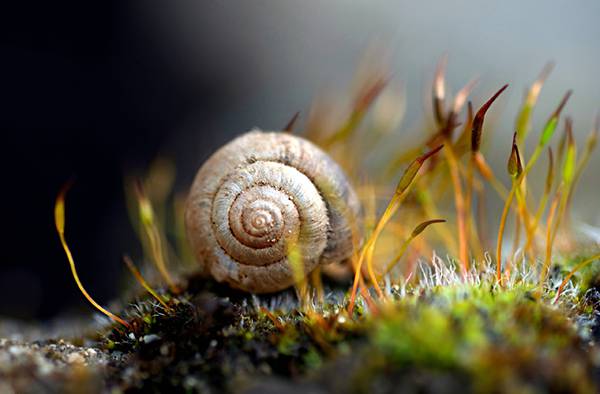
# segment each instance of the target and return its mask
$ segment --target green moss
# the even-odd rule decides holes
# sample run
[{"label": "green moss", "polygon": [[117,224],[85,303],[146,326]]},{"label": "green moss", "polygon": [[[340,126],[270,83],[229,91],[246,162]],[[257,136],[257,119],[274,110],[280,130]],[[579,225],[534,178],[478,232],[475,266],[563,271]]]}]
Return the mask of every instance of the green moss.
[{"label": "green moss", "polygon": [[[112,388],[149,390],[238,391],[269,378],[277,377],[295,385],[312,385],[343,392],[384,392],[389,385],[400,384],[420,390],[437,392],[441,381],[467,392],[550,392],[554,391],[593,392],[596,388],[595,371],[598,352],[593,343],[597,304],[588,297],[579,297],[569,294],[561,306],[552,305],[548,296],[536,297],[537,288],[523,279],[501,289],[484,278],[476,285],[453,283],[432,287],[421,285],[407,288],[403,295],[393,290],[388,301],[374,314],[364,310],[351,320],[345,312],[345,301],[332,301],[318,304],[318,310],[300,309],[291,292],[271,297],[258,298],[235,292],[203,279],[192,280],[186,292],[169,300],[173,313],[167,313],[158,303],[147,300],[135,302],[126,314],[135,330],[127,333],[117,329],[107,331],[101,343],[107,351],[128,354],[127,362],[115,363],[109,383]],[[341,295],[330,300],[345,300]],[[345,291],[331,289],[332,294]]]},{"label": "green moss", "polygon": [[456,298],[456,290],[436,289],[426,296],[427,302],[399,302],[378,321],[372,334],[373,344],[390,365],[430,368],[441,370],[460,370],[469,376],[475,388],[485,391],[494,390],[509,392],[516,389],[546,392],[561,387],[577,392],[591,392],[594,387],[593,365],[575,328],[564,311],[531,299],[525,289],[488,291],[483,288],[474,288],[469,292],[462,288],[462,298]]}]

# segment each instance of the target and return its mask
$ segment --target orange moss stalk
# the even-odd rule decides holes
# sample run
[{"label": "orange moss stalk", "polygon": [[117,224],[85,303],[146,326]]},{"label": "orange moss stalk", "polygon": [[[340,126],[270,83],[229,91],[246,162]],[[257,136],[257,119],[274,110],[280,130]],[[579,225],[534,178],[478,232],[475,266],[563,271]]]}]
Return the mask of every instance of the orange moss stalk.
[{"label": "orange moss stalk", "polygon": [[[456,95],[451,109],[445,117],[444,125],[430,142],[434,142],[440,139],[444,144],[448,146],[444,153],[447,161],[453,187],[459,239],[459,257],[461,264],[463,275],[467,274],[469,267],[468,245],[469,229],[467,225],[467,207],[460,174],[461,170],[457,155],[454,150],[452,142],[452,135],[454,130],[458,125],[456,122],[456,118],[466,102],[469,95],[477,82],[477,79],[473,79],[466,84]],[[436,85],[440,84],[443,86],[444,77],[443,74],[444,68],[439,68],[436,77]],[[434,103],[437,101],[436,96],[440,93],[434,90]]]},{"label": "orange moss stalk", "polygon": [[457,226],[459,241],[459,259],[460,259],[463,276],[466,276],[469,270],[468,237],[468,230],[466,222],[466,212],[465,201],[459,171],[459,165],[453,150],[449,147],[445,152],[449,167],[454,193],[454,197],[457,221]]},{"label": "orange moss stalk", "polygon": [[[548,63],[543,69],[538,78],[530,88],[524,102],[520,113],[517,119],[516,127],[517,137],[517,145],[523,150],[526,137],[530,128],[530,121],[531,113],[537,102],[542,86],[553,68],[553,63]],[[527,234],[532,226],[530,217],[530,213],[527,206],[527,194],[526,179],[523,179],[521,183],[517,186],[516,194],[518,205],[518,213],[520,219],[517,218],[517,229],[520,233],[520,226],[519,221],[522,220]],[[536,149],[533,155],[537,161],[537,156],[541,153],[541,149]],[[514,245],[516,249],[518,243],[516,241]]]},{"label": "orange moss stalk", "polygon": [[349,117],[343,125],[327,139],[325,141],[323,145],[327,148],[338,142],[346,140],[360,124],[364,118],[369,108],[387,85],[390,78],[386,76],[379,76],[373,79],[375,80],[367,82],[359,91],[354,99],[353,107]]},{"label": "orange moss stalk", "polygon": [[533,240],[543,213],[544,212],[550,195],[554,181],[554,158],[552,149],[549,146],[548,151],[549,160],[548,158],[548,167],[545,184],[545,188],[534,217],[533,223],[531,223],[531,227],[527,231],[527,235],[524,250],[528,251],[532,246]]},{"label": "orange moss stalk", "polygon": [[561,283],[558,289],[555,297],[553,303],[557,302],[564,288],[576,272],[588,265],[594,261],[600,259],[600,254],[597,254],[589,258],[576,265],[569,273]]},{"label": "orange moss stalk", "polygon": [[70,250],[67,244],[65,236],[65,200],[66,194],[71,184],[67,184],[60,190],[55,203],[54,215],[55,225],[63,248],[69,262],[73,277],[80,291],[84,296],[92,305],[92,306],[112,320],[124,326],[128,329],[130,328],[130,324],[118,316],[112,313],[101,306],[90,296],[83,286],[76,271],[75,263]]},{"label": "orange moss stalk", "polygon": [[269,318],[269,319],[277,329],[281,332],[285,332],[285,326],[271,311],[266,308],[262,306],[259,309],[263,314]]},{"label": "orange moss stalk", "polygon": [[555,222],[555,218],[557,209],[559,205],[561,198],[561,191],[559,190],[556,194],[551,205],[548,216],[546,227],[546,249],[544,262],[540,274],[539,285],[541,289],[545,281],[548,271],[550,267],[553,247],[554,237],[556,233],[553,230],[553,226]]},{"label": "orange moss stalk", "polygon": [[406,251],[407,248],[413,239],[414,239],[420,234],[429,226],[436,223],[444,223],[447,221],[443,219],[432,219],[424,222],[420,224],[414,229],[410,235],[403,243],[399,251],[395,257],[387,266],[384,271],[383,275],[387,275],[397,264],[401,259]]},{"label": "orange moss stalk", "polygon": [[485,200],[485,189],[481,188],[478,192],[478,196],[476,212],[477,226],[478,237],[483,248],[486,250],[490,249],[490,243],[488,231],[488,225],[486,211]]},{"label": "orange moss stalk", "polygon": [[[538,143],[532,155],[524,169],[518,178],[514,181],[510,192],[506,199],[501,218],[498,232],[496,256],[497,262],[497,279],[501,282],[502,246],[503,237],[507,216],[513,199],[521,183],[525,178],[539,157],[542,151],[549,142],[555,131],[562,111],[572,92],[569,90],[562,99],[557,108],[549,118],[543,130]],[[512,152],[518,151],[518,146],[513,139],[513,147],[511,152],[511,159],[513,155]]]},{"label": "orange moss stalk", "polygon": [[164,299],[156,293],[143,277],[129,256],[125,255],[122,259],[132,274],[144,289],[154,298],[169,312],[173,311],[168,305]]},{"label": "orange moss stalk", "polygon": [[497,243],[497,281],[502,285],[502,271],[501,267],[502,259],[502,245],[503,235],[509,210],[514,196],[525,173],[523,170],[521,158],[516,140],[517,134],[516,131],[513,136],[513,139],[511,151],[507,165],[507,169],[512,179],[512,187],[504,206],[499,227]]},{"label": "orange moss stalk", "polygon": [[587,166],[593,152],[597,144],[598,136],[600,129],[600,112],[596,118],[594,126],[587,139],[584,152],[582,157],[578,163],[574,171],[573,178],[569,189],[569,193],[567,197],[566,209],[569,209],[572,199],[574,193],[579,180],[584,170]]},{"label": "orange moss stalk", "polygon": [[477,152],[473,157],[475,166],[478,172],[485,180],[489,182],[492,187],[496,192],[501,199],[506,200],[509,192],[494,174],[492,170],[487,163],[484,156],[481,152]]},{"label": "orange moss stalk", "polygon": [[[415,186],[417,189],[416,193],[419,202],[422,206],[424,213],[426,217],[440,217],[441,215],[436,205],[434,200],[431,196],[431,193],[419,180]],[[452,233],[447,226],[436,226],[435,228],[439,234],[450,253],[454,254],[458,254],[458,246]]]},{"label": "orange moss stalk", "polygon": [[558,214],[556,218],[552,232],[552,242],[553,242],[559,229],[565,215],[570,191],[575,174],[575,170],[577,159],[577,147],[572,133],[572,129],[568,128],[567,131],[567,149],[563,167],[560,190],[564,192],[562,193],[559,205]]},{"label": "orange moss stalk", "polygon": [[[486,113],[493,103],[508,86],[506,83],[489,99],[483,104],[477,112],[474,118],[468,117],[467,123],[471,123],[471,156],[468,167],[466,190],[465,204],[469,212],[467,219],[467,226],[470,230],[472,226],[471,214],[472,208],[472,199],[474,179],[474,168],[478,168],[480,172],[484,173],[486,179],[491,180],[496,179],[487,165],[483,156],[480,151],[483,128]],[[484,249],[479,240],[479,249]]]},{"label": "orange moss stalk", "polygon": [[383,214],[377,223],[373,232],[361,250],[357,263],[354,267],[355,271],[355,275],[348,309],[351,316],[355,304],[356,296],[359,283],[361,280],[361,270],[366,257],[367,259],[368,271],[372,282],[379,295],[384,296],[378,284],[372,265],[372,256],[377,239],[387,223],[395,213],[406,196],[406,193],[423,164],[431,157],[444,147],[441,145],[430,151],[415,159],[407,168],[401,178],[396,188],[395,193]]},{"label": "orange moss stalk", "polygon": [[314,288],[316,293],[317,299],[320,303],[324,303],[325,291],[323,286],[321,269],[322,268],[318,267],[310,273],[310,283],[313,289]]},{"label": "orange moss stalk", "polygon": [[138,203],[139,215],[141,222],[149,243],[152,260],[172,292],[178,294],[180,290],[175,283],[170,274],[166,266],[165,253],[162,242],[162,238],[155,221],[154,211],[151,203],[145,193],[141,182],[136,182],[135,186],[135,190]]}]

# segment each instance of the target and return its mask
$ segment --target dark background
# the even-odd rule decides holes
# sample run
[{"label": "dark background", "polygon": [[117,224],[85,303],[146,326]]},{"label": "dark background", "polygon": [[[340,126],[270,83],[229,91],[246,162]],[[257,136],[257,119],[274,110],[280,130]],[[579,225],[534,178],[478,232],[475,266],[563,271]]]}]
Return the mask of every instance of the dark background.
[{"label": "dark background", "polygon": [[[76,181],[67,199],[67,235],[85,286],[102,304],[117,296],[122,285],[122,253],[141,254],[124,207],[123,175],[145,169],[156,156],[172,157],[178,169],[176,189],[185,191],[202,160],[231,137],[255,126],[274,129],[282,127],[294,112],[306,109],[319,93],[338,94],[351,83],[354,68],[373,39],[391,50],[392,70],[408,96],[403,131],[416,130],[423,113],[423,95],[441,53],[449,53],[448,82],[454,92],[476,74],[482,78],[473,98],[480,101],[506,82],[512,84],[498,105],[506,115],[499,124],[503,141],[512,134],[513,121],[523,91],[549,59],[558,65],[543,91],[533,124],[540,125],[567,88],[576,91],[566,111],[574,116],[578,139],[587,133],[600,103],[599,3],[591,0],[574,4],[558,1],[531,2],[429,1],[252,1],[129,1],[108,2],[24,2],[0,7],[0,99],[1,167],[0,315],[28,318],[49,318],[70,310],[90,310],[74,285],[53,225],[53,201],[62,184],[74,176]],[[596,157],[583,179],[576,204],[579,218],[592,227],[600,223],[597,206],[598,183],[595,174],[600,164]],[[504,168],[506,151],[492,149],[489,156],[496,168]],[[408,136],[399,132],[399,144],[407,143]]]},{"label": "dark background", "polygon": [[62,184],[72,177],[76,179],[67,201],[67,236],[79,267],[81,277],[93,295],[103,301],[116,294],[122,269],[120,257],[124,251],[140,253],[124,205],[123,174],[143,168],[158,154],[164,154],[167,137],[193,109],[208,124],[224,111],[235,87],[229,86],[226,76],[213,72],[193,84],[187,83],[169,67],[144,28],[135,22],[133,6],[123,1],[92,6],[87,2],[43,2],[2,8],[2,23],[0,77],[1,158],[2,178],[1,182],[2,232],[0,259],[0,313],[23,317],[51,317],[67,306],[84,305],[70,277],[69,269],[53,225],[53,207],[55,196]]}]

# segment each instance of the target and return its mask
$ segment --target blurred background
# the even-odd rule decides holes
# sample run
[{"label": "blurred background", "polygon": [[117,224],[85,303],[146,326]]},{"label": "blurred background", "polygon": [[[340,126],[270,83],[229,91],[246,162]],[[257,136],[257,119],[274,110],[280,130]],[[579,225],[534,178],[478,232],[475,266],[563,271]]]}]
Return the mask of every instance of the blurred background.
[{"label": "blurred background", "polygon": [[[557,65],[544,88],[533,119],[538,129],[568,88],[575,92],[565,112],[573,116],[578,139],[583,141],[600,106],[600,43],[600,4],[596,1],[481,2],[328,0],[280,1],[146,1],[21,3],[2,6],[0,45],[0,91],[2,246],[0,250],[0,316],[49,319],[59,314],[89,309],[73,282],[53,225],[53,203],[61,184],[74,176],[76,181],[67,199],[67,233],[84,285],[103,304],[120,294],[123,272],[122,253],[142,254],[127,215],[123,190],[124,174],[144,170],[158,156],[172,157],[177,169],[176,190],[186,191],[196,170],[212,151],[234,136],[255,126],[280,130],[297,110],[306,114],[315,97],[347,93],[356,68],[368,48],[375,44],[386,51],[394,81],[406,96],[405,115],[396,133],[399,145],[419,138],[418,127],[427,116],[426,97],[437,61],[444,52],[449,56],[447,83],[454,93],[475,75],[481,78],[473,96],[476,107],[504,83],[512,84],[495,108],[498,128],[492,143],[508,141],[525,88],[535,79],[545,63],[553,59]],[[598,205],[600,158],[596,154],[582,180],[575,203],[576,217],[590,225],[600,225]],[[509,147],[507,142],[488,154],[496,169],[504,168]]]}]

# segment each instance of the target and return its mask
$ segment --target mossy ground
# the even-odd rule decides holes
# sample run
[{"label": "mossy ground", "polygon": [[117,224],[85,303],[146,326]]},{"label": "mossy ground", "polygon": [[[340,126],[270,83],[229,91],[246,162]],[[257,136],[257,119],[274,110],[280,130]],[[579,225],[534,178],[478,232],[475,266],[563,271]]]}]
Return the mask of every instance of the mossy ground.
[{"label": "mossy ground", "polygon": [[[554,289],[550,286],[540,294],[537,285],[523,272],[514,274],[514,280],[500,288],[483,273],[468,284],[455,280],[450,266],[423,273],[419,283],[387,287],[388,301],[370,311],[362,301],[352,317],[346,313],[346,287],[329,286],[325,300],[300,308],[293,291],[259,297],[240,293],[199,277],[190,277],[185,292],[169,300],[170,312],[153,299],[139,299],[123,312],[133,329],[112,326],[100,333],[95,346],[111,355],[102,387],[111,391],[178,392],[498,392],[506,393],[524,392],[597,392],[600,382],[600,352],[595,343],[600,337],[598,322],[600,294],[596,287],[599,278],[594,267],[583,271],[557,304],[553,304]],[[553,269],[554,281],[559,283],[567,269]]]},{"label": "mossy ground", "polygon": [[423,266],[420,276],[411,283],[390,285],[385,289],[387,301],[370,307],[360,298],[352,317],[347,312],[347,284],[326,283],[326,298],[301,306],[293,290],[261,297],[238,292],[202,277],[189,277],[183,292],[175,297],[165,292],[170,311],[143,293],[120,312],[132,328],[112,324],[79,338],[24,342],[0,341],[0,387],[21,392],[163,392],[238,393],[313,392],[317,393],[462,392],[532,393],[561,392],[594,393],[600,386],[600,350],[596,344],[600,338],[600,276],[595,265],[582,270],[554,304],[556,286],[579,259],[573,259],[553,268],[547,286],[541,291],[528,271],[516,272],[503,288],[493,284],[493,270],[476,275],[468,284],[461,280],[452,266],[437,262],[430,271]]}]

